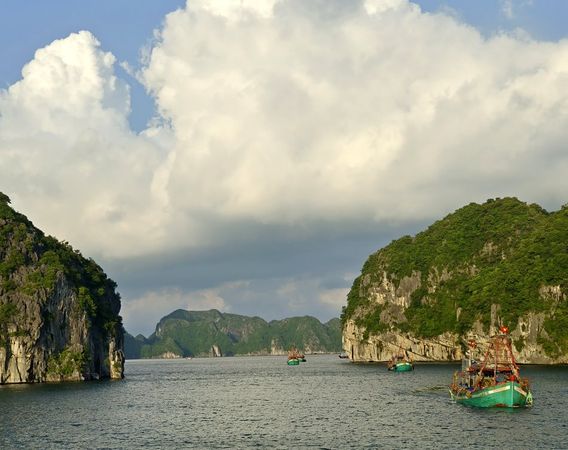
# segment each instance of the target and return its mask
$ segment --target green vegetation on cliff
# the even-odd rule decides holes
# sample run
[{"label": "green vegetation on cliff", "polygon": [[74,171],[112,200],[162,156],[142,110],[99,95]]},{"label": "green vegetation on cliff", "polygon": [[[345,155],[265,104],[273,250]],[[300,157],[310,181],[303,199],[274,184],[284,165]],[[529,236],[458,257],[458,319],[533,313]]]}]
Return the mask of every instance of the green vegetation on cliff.
[{"label": "green vegetation on cliff", "polygon": [[[513,197],[488,201],[481,205],[472,203],[439,220],[414,237],[404,236],[370,256],[364,265],[360,276],[355,280],[342,313],[342,321],[352,318],[372,334],[393,327],[401,331],[408,331],[419,337],[432,337],[448,331],[460,334],[470,329],[477,319],[487,326],[490,321],[492,304],[499,305],[499,317],[512,328],[516,326],[519,318],[530,312],[546,314],[545,328],[548,337],[543,339],[543,346],[551,356],[568,349],[568,303],[566,299],[568,284],[568,206],[550,214],[538,205],[524,203]],[[383,323],[380,319],[383,307],[372,300],[369,288],[385,276],[398,287],[405,277],[419,277],[419,286],[412,292],[410,305],[404,312],[404,318]],[[560,296],[542,294],[545,289],[556,289]]]},{"label": "green vegetation on cliff", "polygon": [[[46,366],[49,377],[64,379],[73,373],[100,376],[105,376],[96,365],[101,366],[103,355],[108,352],[109,341],[114,339],[114,348],[119,351],[122,344],[122,320],[119,315],[120,297],[116,290],[116,285],[92,259],[86,259],[66,242],[61,242],[37,229],[25,216],[15,211],[9,206],[10,200],[5,194],[0,193],[0,346],[9,346],[10,341],[17,337],[25,337],[24,355],[13,355],[8,351],[0,360],[0,383],[5,375],[8,381],[14,376],[2,370],[10,357],[30,358],[30,367],[24,381],[36,381],[45,377],[45,373],[34,373],[35,369],[42,372]],[[89,359],[96,353],[95,360]]]},{"label": "green vegetation on cliff", "polygon": [[117,297],[115,282],[107,277],[101,268],[91,259],[84,258],[78,250],[74,250],[67,242],[61,242],[50,236],[46,236],[31,223],[25,216],[14,211],[8,204],[10,200],[5,194],[0,193],[0,306],[9,304],[12,293],[38,299],[45,298],[53,291],[60,276],[65,275],[77,289],[78,307],[87,313],[88,317],[99,326],[113,332],[122,321],[109,301],[109,297]]},{"label": "green vegetation on cliff", "polygon": [[223,355],[271,354],[273,349],[283,352],[293,345],[299,348],[315,352],[339,352],[341,348],[341,328],[339,319],[333,319],[325,324],[310,316],[296,317],[268,322],[258,317],[252,317],[222,313],[216,310],[202,311],[193,311],[177,310],[158,321],[155,333],[148,338],[127,336],[125,344],[127,358],[146,358],[159,357],[165,353],[169,352],[179,356],[202,356],[209,355],[214,344],[219,347]]}]

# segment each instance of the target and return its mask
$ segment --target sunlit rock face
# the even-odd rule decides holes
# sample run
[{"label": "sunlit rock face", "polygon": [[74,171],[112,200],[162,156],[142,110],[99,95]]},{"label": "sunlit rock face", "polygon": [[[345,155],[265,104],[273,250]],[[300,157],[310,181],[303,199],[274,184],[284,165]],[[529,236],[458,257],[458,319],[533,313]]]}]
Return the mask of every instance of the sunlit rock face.
[{"label": "sunlit rock face", "polygon": [[537,205],[524,203],[515,198],[492,199],[481,205],[472,203],[443,218],[415,236],[404,236],[369,256],[359,277],[355,279],[342,315],[342,347],[353,361],[368,362],[389,360],[394,353],[405,350],[417,361],[458,361],[472,345],[477,357],[482,357],[491,339],[503,325],[509,329],[515,358],[519,363],[536,364],[568,363],[568,303],[566,290],[568,271],[566,252],[568,241],[568,207],[564,206],[559,211],[548,212]]},{"label": "sunlit rock face", "polygon": [[118,379],[123,378],[124,367],[123,344],[123,329],[120,315],[120,297],[115,290],[116,284],[108,278],[95,262],[84,258],[66,243],[59,243],[53,238],[45,236],[22,215],[15,212],[8,205],[9,199],[0,192],[0,384],[86,380],[108,378]]},{"label": "sunlit rock face", "polygon": [[[408,351],[415,361],[455,361],[461,359],[466,348],[466,343],[472,340],[476,342],[478,355],[481,355],[502,322],[499,312],[499,304],[492,304],[491,325],[485,326],[479,321],[475,322],[473,328],[462,335],[447,332],[431,338],[418,337],[410,333],[393,329],[376,334],[368,335],[365,328],[357,325],[355,320],[351,319],[344,324],[342,339],[343,348],[353,362],[369,362],[388,361],[400,348]],[[524,364],[557,364],[568,363],[568,354],[564,353],[555,357],[548,355],[540,342],[547,334],[543,324],[547,314],[531,312],[519,318],[517,326],[510,332],[513,344],[513,351],[517,362]],[[386,306],[380,317],[388,321],[392,317],[404,317],[405,305],[417,284],[407,283],[408,288],[397,288],[384,278],[376,287],[370,289],[377,303]],[[566,301],[566,295],[562,293],[560,286],[548,286],[541,289],[543,300],[552,298],[559,302]],[[435,289],[437,285],[433,284],[430,288]],[[459,309],[455,312],[459,316]]]}]

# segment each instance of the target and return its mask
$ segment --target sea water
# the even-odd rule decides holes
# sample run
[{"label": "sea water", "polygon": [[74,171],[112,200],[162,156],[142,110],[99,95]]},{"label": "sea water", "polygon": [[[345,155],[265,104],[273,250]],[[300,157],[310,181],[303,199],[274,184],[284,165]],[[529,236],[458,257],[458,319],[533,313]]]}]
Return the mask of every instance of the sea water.
[{"label": "sea water", "polygon": [[525,449],[568,448],[568,367],[523,366],[522,373],[531,379],[534,399],[534,407],[519,409],[473,409],[451,402],[447,388],[458,365],[444,364],[418,364],[413,372],[401,373],[389,372],[383,364],[353,364],[334,355],[307,356],[307,362],[288,367],[285,357],[242,357],[181,360],[127,360],[124,380],[77,383],[0,386],[0,448],[66,449],[91,448],[110,449],[237,448],[279,448],[356,449],[373,448],[468,449],[472,448]]}]

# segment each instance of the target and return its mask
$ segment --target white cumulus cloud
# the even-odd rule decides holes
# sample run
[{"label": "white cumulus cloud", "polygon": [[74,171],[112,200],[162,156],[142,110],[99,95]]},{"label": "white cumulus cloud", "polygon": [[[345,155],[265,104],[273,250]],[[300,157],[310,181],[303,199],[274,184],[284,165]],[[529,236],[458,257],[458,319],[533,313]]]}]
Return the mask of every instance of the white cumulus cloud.
[{"label": "white cumulus cloud", "polygon": [[[356,217],[364,221],[424,217],[466,202],[496,195],[515,195],[532,200],[555,197],[566,187],[559,174],[567,167],[561,144],[567,119],[565,86],[567,42],[542,43],[503,34],[486,40],[476,30],[442,14],[422,14],[418,7],[404,1],[328,2],[301,2],[290,0],[277,3],[270,18],[252,15],[226,18],[189,2],[186,9],[170,14],[142,75],[147,87],[155,95],[161,112],[172,124],[176,138],[167,163],[161,167],[163,195],[175,209],[190,217],[205,212],[223,220],[248,220],[259,223],[303,224],[321,221],[345,221]],[[556,177],[556,193],[541,182],[553,172]]]},{"label": "white cumulus cloud", "polygon": [[90,32],[82,31],[56,41],[37,51],[33,60],[23,68],[21,80],[0,93],[0,189],[11,193],[16,207],[24,210],[41,228],[84,249],[110,255],[131,255],[149,251],[164,244],[160,208],[153,203],[152,184],[156,168],[163,158],[157,140],[144,135],[136,136],[130,131],[127,120],[130,109],[129,88],[114,73],[115,56],[100,49],[100,44]]},{"label": "white cumulus cloud", "polygon": [[[2,186],[43,227],[85,249],[111,257],[146,254],[182,246],[221,245],[234,225],[286,224],[315,232],[321,223],[377,222],[432,217],[466,202],[499,195],[515,195],[532,201],[560,199],[566,190],[564,141],[568,111],[568,42],[543,43],[507,35],[484,39],[477,31],[444,14],[423,14],[418,7],[404,0],[349,2],[284,0],[259,2],[193,2],[168,16],[140,76],[155,99],[164,124],[135,135],[128,127],[129,89],[114,73],[115,60],[89,32],[76,33],[42,48],[22,71],[23,79],[0,93],[0,142]],[[232,14],[234,8],[251,14]]]}]

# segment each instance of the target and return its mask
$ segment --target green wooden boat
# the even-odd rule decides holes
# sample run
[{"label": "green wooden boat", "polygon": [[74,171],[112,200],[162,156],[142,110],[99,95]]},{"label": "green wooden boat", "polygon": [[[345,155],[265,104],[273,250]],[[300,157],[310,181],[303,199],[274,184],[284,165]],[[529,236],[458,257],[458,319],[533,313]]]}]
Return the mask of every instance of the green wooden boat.
[{"label": "green wooden boat", "polygon": [[304,358],[304,355],[300,353],[298,349],[294,346],[291,346],[288,352],[288,359],[287,364],[290,365],[299,365],[301,360]]},{"label": "green wooden boat", "polygon": [[398,362],[391,368],[388,369],[397,372],[406,372],[414,370],[414,365],[410,362]]},{"label": "green wooden boat", "polygon": [[406,351],[403,351],[398,354],[393,356],[387,363],[387,367],[389,371],[402,372],[406,372],[414,370],[414,368],[412,360]]},{"label": "green wooden boat", "polygon": [[511,340],[509,336],[507,327],[501,327],[498,334],[492,337],[487,350],[481,362],[477,362],[474,356],[477,346],[475,341],[470,340],[466,359],[462,360],[462,371],[454,373],[454,379],[450,389],[451,397],[455,402],[474,407],[523,407],[532,405],[533,400],[529,381],[521,376],[512,351]]},{"label": "green wooden boat", "polygon": [[491,386],[474,390],[467,390],[455,393],[450,391],[451,396],[454,401],[468,406],[479,407],[523,407],[532,404],[532,394],[526,387],[515,381],[508,381]]}]

